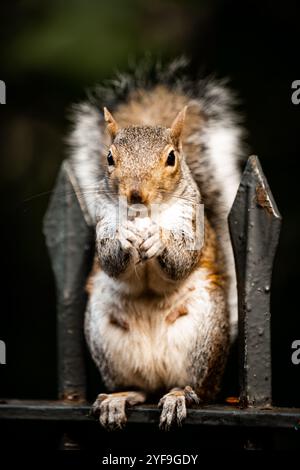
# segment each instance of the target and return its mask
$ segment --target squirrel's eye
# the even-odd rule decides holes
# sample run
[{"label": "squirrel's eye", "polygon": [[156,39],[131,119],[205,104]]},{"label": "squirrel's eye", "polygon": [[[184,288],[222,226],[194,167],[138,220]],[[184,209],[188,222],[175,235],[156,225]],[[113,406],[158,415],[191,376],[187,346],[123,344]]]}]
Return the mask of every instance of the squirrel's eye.
[{"label": "squirrel's eye", "polygon": [[170,166],[174,166],[175,164],[175,154],[173,150],[168,154],[168,156],[166,161],[166,165]]},{"label": "squirrel's eye", "polygon": [[108,155],[107,156],[108,165],[114,165],[114,160],[111,152],[109,151]]}]

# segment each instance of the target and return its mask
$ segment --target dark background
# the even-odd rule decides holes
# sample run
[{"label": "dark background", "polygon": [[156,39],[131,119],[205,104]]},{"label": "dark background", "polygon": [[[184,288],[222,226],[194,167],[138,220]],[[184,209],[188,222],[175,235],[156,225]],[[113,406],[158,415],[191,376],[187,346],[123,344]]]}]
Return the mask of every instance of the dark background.
[{"label": "dark background", "polygon": [[0,2],[0,79],[7,83],[7,104],[0,107],[0,205],[1,296],[0,337],[7,344],[7,365],[0,367],[0,396],[19,398],[55,398],[57,388],[56,365],[56,342],[55,287],[42,233],[42,221],[65,149],[63,140],[68,128],[66,112],[71,103],[84,97],[85,88],[113,75],[114,71],[127,68],[128,58],[143,56],[146,51],[165,59],[184,54],[191,58],[192,70],[199,68],[231,78],[231,85],[240,94],[248,136],[249,153],[256,153],[259,157],[284,220],[272,287],[273,387],[274,403],[300,406],[300,365],[296,366],[291,363],[291,343],[300,337],[300,327],[298,301],[300,288],[298,275],[299,257],[298,241],[300,237],[298,160],[300,153],[300,107],[291,103],[291,82],[300,78],[299,61],[299,20],[295,2],[208,0],[163,1],[155,0],[65,1],[53,0]]}]

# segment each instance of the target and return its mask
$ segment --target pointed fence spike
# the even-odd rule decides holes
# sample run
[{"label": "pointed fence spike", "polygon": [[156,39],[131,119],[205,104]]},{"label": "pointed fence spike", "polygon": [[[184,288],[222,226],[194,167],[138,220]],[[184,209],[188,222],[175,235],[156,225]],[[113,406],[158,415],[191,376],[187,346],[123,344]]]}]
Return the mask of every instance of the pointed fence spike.
[{"label": "pointed fence spike", "polygon": [[271,405],[271,359],[270,314],[270,291],[273,263],[279,239],[281,224],[281,217],[257,156],[250,156],[242,177],[240,185],[228,219],[235,260],[237,279],[239,319],[239,365],[240,395],[241,401],[245,406],[252,405],[262,406]]},{"label": "pointed fence spike", "polygon": [[57,326],[59,397],[63,399],[74,400],[85,400],[86,386],[84,356],[83,319],[86,302],[86,297],[84,289],[87,275],[90,265],[93,244],[91,227],[88,226],[78,189],[74,183],[76,179],[68,162],[63,162],[57,181],[44,221],[44,232],[53,270],[55,276],[57,292],[57,311],[58,319]]}]

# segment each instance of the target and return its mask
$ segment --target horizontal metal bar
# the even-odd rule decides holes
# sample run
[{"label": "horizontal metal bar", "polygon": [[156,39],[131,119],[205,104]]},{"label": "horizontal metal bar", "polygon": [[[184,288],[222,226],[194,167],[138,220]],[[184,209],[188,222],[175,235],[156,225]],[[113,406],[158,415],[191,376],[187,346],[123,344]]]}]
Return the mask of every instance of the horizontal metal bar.
[{"label": "horizontal metal bar", "polygon": [[[300,430],[300,409],[278,408],[273,407],[268,409],[258,408],[250,408],[241,409],[236,407],[212,405],[188,410],[186,424],[193,425],[224,426],[256,427],[260,428],[291,429]],[[41,401],[37,402],[27,401],[9,400],[0,405],[0,427],[1,425],[1,420],[27,420],[50,421],[72,421],[81,422],[94,421],[93,417],[89,416],[90,406],[86,405],[73,405],[58,401]],[[158,424],[160,411],[156,406],[150,405],[144,405],[132,409],[128,409],[128,419],[129,423],[141,423]]]}]

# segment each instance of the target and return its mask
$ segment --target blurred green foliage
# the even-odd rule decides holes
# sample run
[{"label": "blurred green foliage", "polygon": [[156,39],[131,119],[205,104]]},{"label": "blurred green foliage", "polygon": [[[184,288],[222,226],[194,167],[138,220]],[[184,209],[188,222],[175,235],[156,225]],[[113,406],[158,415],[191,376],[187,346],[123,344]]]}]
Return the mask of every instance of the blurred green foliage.
[{"label": "blurred green foliage", "polygon": [[19,24],[18,34],[14,36],[6,49],[6,64],[12,72],[21,68],[27,70],[40,70],[60,76],[65,76],[73,80],[94,81],[117,67],[123,68],[131,55],[137,57],[147,51],[162,57],[171,56],[185,49],[189,37],[193,30],[193,26],[200,16],[204,21],[216,4],[216,0],[108,0],[54,0],[50,1],[24,0],[19,2],[18,20]]}]

